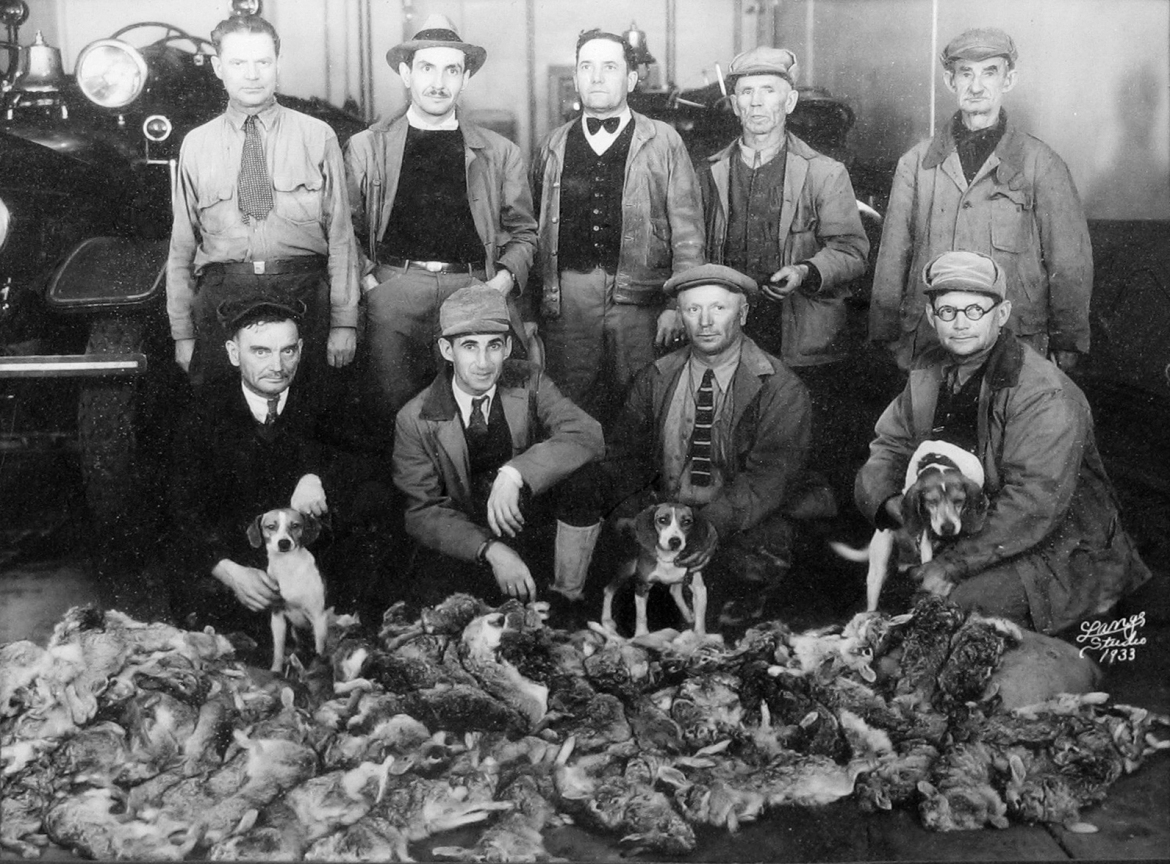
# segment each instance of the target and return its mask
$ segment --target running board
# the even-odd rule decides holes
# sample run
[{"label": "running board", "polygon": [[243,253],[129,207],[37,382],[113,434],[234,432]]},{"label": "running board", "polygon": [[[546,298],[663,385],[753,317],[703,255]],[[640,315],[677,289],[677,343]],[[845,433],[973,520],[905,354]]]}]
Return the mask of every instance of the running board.
[{"label": "running board", "polygon": [[104,354],[0,356],[0,378],[98,377],[124,377],[142,375],[147,369],[147,357],[141,353],[124,354]]}]

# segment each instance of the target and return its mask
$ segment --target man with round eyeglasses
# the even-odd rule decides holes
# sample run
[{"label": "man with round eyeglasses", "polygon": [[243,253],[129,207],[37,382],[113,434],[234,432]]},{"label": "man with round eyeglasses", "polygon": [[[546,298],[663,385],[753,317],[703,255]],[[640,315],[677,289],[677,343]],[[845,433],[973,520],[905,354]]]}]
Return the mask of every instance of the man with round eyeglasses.
[{"label": "man with round eyeglasses", "polygon": [[974,453],[982,462],[989,505],[986,524],[979,533],[950,542],[914,572],[922,590],[948,597],[962,608],[1002,616],[1042,632],[1059,632],[1084,618],[1107,613],[1123,595],[1143,584],[1151,576],[1120,523],[1116,498],[1096,446],[1090,409],[1082,391],[1057,367],[1005,328],[1012,314],[1004,270],[992,258],[976,252],[954,251],[935,256],[921,272],[927,298],[926,315],[940,343],[922,355],[912,368],[907,386],[878,419],[870,457],[857,476],[854,496],[861,511],[879,528],[897,528],[901,523],[901,492],[908,463],[917,446],[925,440],[944,440]]}]

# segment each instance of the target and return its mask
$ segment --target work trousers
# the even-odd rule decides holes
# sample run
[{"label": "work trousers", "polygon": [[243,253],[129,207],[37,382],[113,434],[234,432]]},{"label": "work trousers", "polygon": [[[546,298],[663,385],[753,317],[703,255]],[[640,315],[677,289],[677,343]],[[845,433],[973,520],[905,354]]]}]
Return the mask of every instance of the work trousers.
[{"label": "work trousers", "polygon": [[636,373],[655,360],[655,338],[662,305],[644,306],[614,302],[615,276],[599,267],[587,273],[564,271],[560,274],[561,300],[559,317],[547,319],[543,325],[547,372],[560,389],[574,402],[606,426],[620,408],[629,385]]}]

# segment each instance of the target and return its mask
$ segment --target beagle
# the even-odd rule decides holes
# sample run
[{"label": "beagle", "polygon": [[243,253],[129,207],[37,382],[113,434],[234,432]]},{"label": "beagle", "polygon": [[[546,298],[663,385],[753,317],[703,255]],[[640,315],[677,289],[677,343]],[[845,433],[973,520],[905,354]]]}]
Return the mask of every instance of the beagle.
[{"label": "beagle", "polygon": [[903,524],[901,530],[880,529],[875,532],[868,547],[860,550],[835,542],[829,544],[834,551],[847,560],[868,562],[866,611],[876,611],[879,597],[887,577],[890,559],[900,534],[915,545],[922,563],[932,561],[936,542],[977,533],[985,523],[988,501],[983,491],[984,473],[979,459],[973,454],[948,442],[927,440],[921,443],[911,458],[906,474],[901,509]]},{"label": "beagle", "polygon": [[268,558],[267,573],[277,581],[281,600],[272,608],[271,623],[274,645],[271,671],[280,672],[283,666],[285,640],[288,624],[301,629],[313,629],[316,654],[324,655],[327,626],[324,584],[312,553],[305,547],[316,539],[320,530],[320,522],[314,517],[290,508],[272,509],[256,518],[246,532],[253,548],[265,547]]},{"label": "beagle", "polygon": [[[613,596],[631,578],[635,579],[636,636],[648,635],[647,612],[647,595],[653,584],[658,583],[670,586],[670,593],[685,620],[700,635],[705,635],[707,593],[701,570],[690,570],[674,562],[682,553],[713,546],[716,536],[710,525],[695,513],[690,506],[673,503],[662,503],[644,508],[633,521],[635,538],[639,547],[638,555],[625,564],[604,590],[602,624],[612,632],[616,632],[612,611]],[[694,607],[693,611],[687,604],[683,594],[684,586],[690,585]]]}]

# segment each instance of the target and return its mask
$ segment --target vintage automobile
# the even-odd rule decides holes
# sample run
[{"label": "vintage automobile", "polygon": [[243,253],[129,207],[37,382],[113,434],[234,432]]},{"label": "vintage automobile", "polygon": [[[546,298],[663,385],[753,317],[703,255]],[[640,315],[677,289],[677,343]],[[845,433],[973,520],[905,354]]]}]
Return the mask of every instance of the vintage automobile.
[{"label": "vintage automobile", "polygon": [[[18,29],[29,13],[23,0],[0,1],[0,23],[7,27],[7,62],[0,85],[0,455],[5,460],[33,450],[77,448],[96,539],[113,552],[140,549],[140,535],[160,520],[170,427],[187,387],[174,361],[165,312],[164,270],[171,220],[171,195],[180,143],[186,132],[222,112],[226,98],[209,61],[213,48],[207,40],[160,21],[134,24],[89,44],[78,55],[74,76],[63,73],[60,51],[37,36],[31,44],[20,45]],[[366,125],[360,118],[320,101],[281,97],[284,104],[329,122],[343,140]],[[236,15],[255,11],[258,3],[239,0]]]}]

